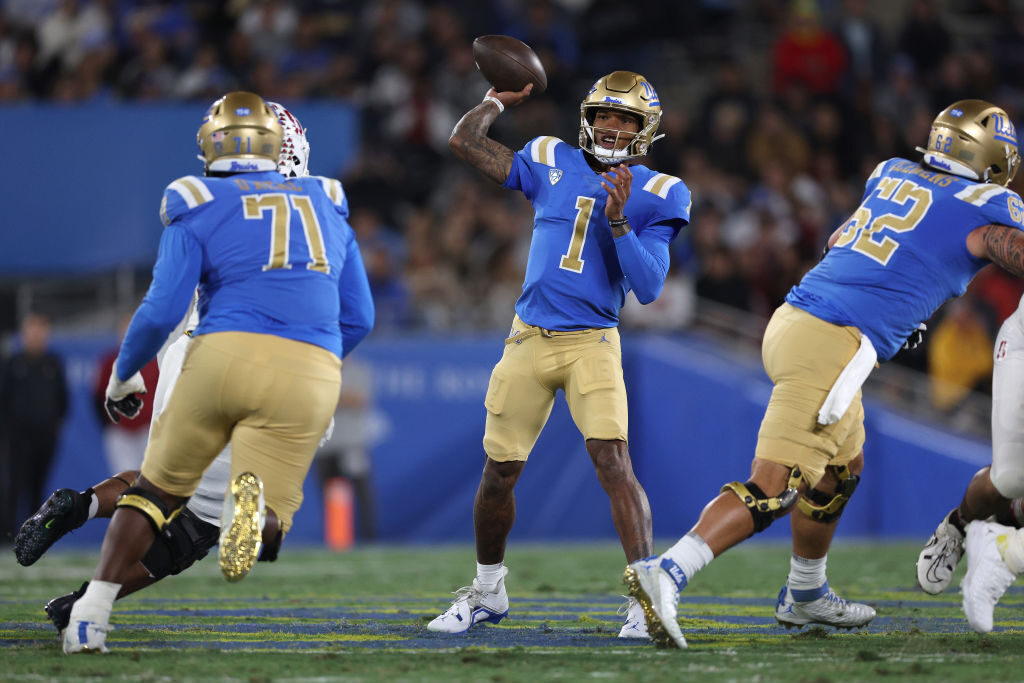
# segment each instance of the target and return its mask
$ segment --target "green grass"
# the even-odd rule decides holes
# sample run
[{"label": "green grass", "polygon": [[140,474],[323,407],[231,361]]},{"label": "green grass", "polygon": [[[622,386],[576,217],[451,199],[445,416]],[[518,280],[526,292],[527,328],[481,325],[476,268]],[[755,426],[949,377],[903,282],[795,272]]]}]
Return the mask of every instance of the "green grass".
[{"label": "green grass", "polygon": [[917,544],[855,544],[840,541],[829,556],[829,581],[843,596],[874,603],[880,616],[867,630],[850,633],[818,628],[786,631],[771,618],[775,596],[787,573],[789,551],[785,546],[748,543],[727,553],[694,579],[680,604],[681,624],[691,647],[685,651],[669,651],[617,639],[623,558],[615,545],[511,546],[507,558],[512,615],[498,626],[479,626],[463,637],[427,633],[425,623],[446,607],[454,589],[469,582],[475,566],[471,548],[389,547],[358,549],[344,554],[288,549],[276,564],[261,564],[240,584],[226,584],[211,557],[189,571],[118,603],[112,618],[111,655],[65,657],[40,607],[47,599],[76,587],[92,573],[96,555],[52,553],[31,568],[19,567],[8,552],[0,562],[0,680],[33,680],[79,677],[141,681],[217,680],[560,681],[594,680],[807,681],[1007,681],[1024,679],[1024,595],[1012,589],[996,612],[998,632],[981,637],[968,630],[960,612],[958,591],[932,598],[913,588]]}]

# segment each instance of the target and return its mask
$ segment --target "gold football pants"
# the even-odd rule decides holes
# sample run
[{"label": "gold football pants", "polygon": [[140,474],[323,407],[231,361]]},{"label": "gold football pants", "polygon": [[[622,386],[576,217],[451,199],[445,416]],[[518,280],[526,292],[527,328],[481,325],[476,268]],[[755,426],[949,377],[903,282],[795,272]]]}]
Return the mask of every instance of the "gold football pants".
[{"label": "gold football pants", "polygon": [[266,504],[276,513],[285,531],[290,527],[293,515],[303,501],[302,486],[318,444],[334,413],[341,385],[341,361],[336,355],[318,346],[271,335],[237,332],[219,332],[195,337],[188,348],[180,377],[163,412],[156,420],[142,466],[142,474],[159,488],[178,496],[192,496],[203,473],[228,442],[232,444],[231,478],[247,470],[256,473],[263,481]]},{"label": "gold football pants", "polygon": [[485,400],[487,415],[483,446],[488,456],[497,461],[526,461],[551,412],[557,390],[563,390],[573,419],[585,439],[627,440],[628,425],[626,392],[622,373],[620,340],[617,328],[593,329],[569,332],[548,331],[526,324],[516,316],[501,359],[492,372]]},{"label": "gold football pants", "polygon": [[774,313],[764,335],[762,353],[765,370],[775,385],[759,432],[755,457],[789,466],[799,465],[809,486],[817,485],[828,465],[838,466],[849,463],[862,451],[865,438],[863,409],[860,390],[841,419],[831,426],[817,423],[818,412],[840,373],[860,347],[860,333],[856,328],[833,325],[785,302]]}]

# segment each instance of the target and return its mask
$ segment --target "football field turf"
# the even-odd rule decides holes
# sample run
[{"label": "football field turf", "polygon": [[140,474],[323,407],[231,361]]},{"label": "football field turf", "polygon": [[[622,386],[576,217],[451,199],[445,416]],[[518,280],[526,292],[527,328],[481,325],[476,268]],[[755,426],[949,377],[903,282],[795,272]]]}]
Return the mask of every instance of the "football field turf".
[{"label": "football field turf", "polygon": [[774,599],[787,574],[789,550],[783,545],[747,543],[729,552],[696,577],[684,593],[680,607],[681,625],[691,647],[684,651],[659,650],[647,643],[617,639],[623,559],[616,544],[525,546],[511,543],[507,556],[511,616],[497,626],[480,625],[464,635],[452,636],[427,632],[426,623],[448,606],[452,591],[472,579],[474,560],[471,547],[367,547],[343,553],[286,548],[277,564],[259,564],[243,582],[228,585],[220,576],[213,556],[189,571],[117,603],[107,656],[64,656],[41,606],[49,598],[78,587],[92,572],[96,555],[53,552],[31,568],[19,567],[8,549],[0,563],[0,679],[32,681],[84,677],[155,681],[200,680],[575,681],[580,680],[825,681],[1007,681],[1024,679],[1024,593],[1013,587],[996,611],[996,632],[982,637],[970,631],[961,614],[958,588],[962,566],[949,593],[932,598],[913,587],[917,545],[838,542],[829,557],[830,583],[842,596],[872,603],[879,615],[866,630],[850,632],[822,628],[784,629],[773,618]]}]

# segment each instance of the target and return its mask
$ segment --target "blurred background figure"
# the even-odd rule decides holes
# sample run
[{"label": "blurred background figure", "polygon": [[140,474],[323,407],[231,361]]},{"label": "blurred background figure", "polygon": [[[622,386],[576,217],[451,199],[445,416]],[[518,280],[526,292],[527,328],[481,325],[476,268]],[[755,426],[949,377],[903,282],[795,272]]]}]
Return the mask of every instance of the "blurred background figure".
[{"label": "blurred background figure", "polygon": [[[104,447],[109,473],[140,470],[148,439],[150,423],[152,418],[152,400],[145,400],[142,409],[135,418],[124,417],[117,423],[113,423],[106,414],[104,405],[107,382],[118,353],[119,346],[114,346],[104,353],[97,364],[94,388],[94,404],[97,418],[102,427]],[[146,387],[151,391],[155,389],[159,376],[157,361],[154,357],[141,371]],[[132,317],[130,313],[121,317],[118,327],[118,341],[122,340]]]},{"label": "blurred background figure", "polygon": [[4,519],[3,540],[9,543],[18,521],[28,516],[44,500],[44,488],[68,406],[68,393],[62,361],[50,348],[50,322],[46,316],[34,313],[25,317],[21,323],[19,348],[4,362],[0,383],[0,413],[7,438],[6,489],[3,493]]}]

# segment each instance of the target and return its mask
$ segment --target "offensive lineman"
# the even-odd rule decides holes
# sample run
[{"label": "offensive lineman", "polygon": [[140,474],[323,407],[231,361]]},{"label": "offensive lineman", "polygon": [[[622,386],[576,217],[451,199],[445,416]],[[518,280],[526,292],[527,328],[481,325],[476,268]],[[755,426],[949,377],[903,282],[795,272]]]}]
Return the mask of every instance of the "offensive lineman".
[{"label": "offensive lineman", "polygon": [[[230,483],[230,444],[206,471],[185,508],[155,540],[139,564],[135,565],[129,575],[120,577],[121,588],[119,598],[141,589],[167,576],[180,573],[205,556],[218,540],[224,495]],[[82,492],[67,488],[56,491],[22,527],[15,539],[14,547],[19,563],[26,566],[33,564],[62,536],[93,518],[109,518],[114,512],[117,499],[139,475],[138,471],[124,471],[117,474]],[[161,372],[154,395],[153,421],[162,413],[168,396],[179,376],[191,333],[198,326],[198,316],[193,307],[183,324],[184,334],[174,334],[157,356]],[[309,144],[302,125],[294,115],[278,103],[268,102],[285,132],[277,169],[286,177],[308,177]],[[79,590],[50,600],[44,609],[60,633],[67,625],[72,605],[84,592],[88,581]],[[342,310],[342,317],[355,322],[342,338],[346,356],[370,330],[370,320],[360,320],[364,310]],[[263,533],[263,550],[259,561],[274,561],[280,544],[280,528],[275,514],[268,508]]]},{"label": "offensive lineman", "polygon": [[[220,539],[220,567],[229,581],[244,578],[259,554],[266,506],[276,513],[283,536],[301,501],[301,485],[337,400],[344,340],[364,333],[372,323],[372,302],[353,234],[345,219],[346,205],[340,183],[326,178],[285,178],[276,170],[284,133],[273,110],[253,93],[233,92],[216,101],[207,112],[197,136],[208,178],[184,177],[168,186],[160,210],[166,226],[151,286],[126,335],[107,390],[108,409],[130,416],[137,411],[145,388],[137,374],[185,312],[198,281],[200,323],[189,344],[179,381],[154,429],[139,478],[119,499],[115,513],[106,534],[94,580],[73,607],[64,636],[64,652],[105,651],[110,609],[121,587],[119,582],[143,556],[155,536],[169,527],[217,454],[231,442],[231,497],[226,499]],[[340,314],[347,309],[361,312],[352,320]]]},{"label": "offensive lineman", "polygon": [[826,556],[836,524],[857,483],[863,464],[864,431],[860,387],[878,359],[887,360],[946,299],[962,294],[973,276],[991,260],[1017,276],[1024,276],[1024,202],[1006,187],[1020,164],[1015,128],[1004,110],[978,99],[953,103],[935,118],[921,163],[895,158],[879,164],[868,180],[860,208],[830,237],[827,256],[794,287],[771,319],[762,342],[765,368],[775,385],[760,431],[749,481],[726,484],[721,494],[707,505],[692,530],[661,556],[643,559],[627,568],[624,580],[643,605],[653,639],[661,645],[687,647],[676,619],[679,593],[693,576],[716,556],[764,528],[795,505],[800,509],[790,517],[794,551],[789,577],[779,596],[775,617],[783,624],[827,623],[849,627],[865,625],[875,614],[871,607],[841,600],[828,586],[825,569]]},{"label": "offensive lineman", "polygon": [[[493,181],[522,192],[533,203],[536,213],[525,281],[502,358],[493,370],[484,403],[487,413],[483,444],[487,457],[473,507],[478,571],[471,587],[460,589],[450,608],[427,625],[433,631],[460,633],[481,622],[498,623],[508,612],[504,559],[505,545],[515,517],[514,486],[551,411],[557,389],[562,389],[604,490],[610,498],[612,518],[629,563],[650,554],[653,548],[650,510],[646,494],[635,477],[627,447],[627,410],[617,323],[625,295],[631,288],[641,303],[651,303],[661,291],[669,264],[669,245],[689,219],[690,192],[678,178],[655,172],[636,162],[654,142],[662,111],[658,95],[643,75],[618,70],[598,80],[582,102],[578,149],[552,137],[536,137],[517,153],[485,135],[498,114],[528,98],[532,84],[517,93],[489,90],[482,103],[467,113],[455,127],[449,143],[454,154]],[[631,598],[620,637],[647,638],[643,612]]]}]

